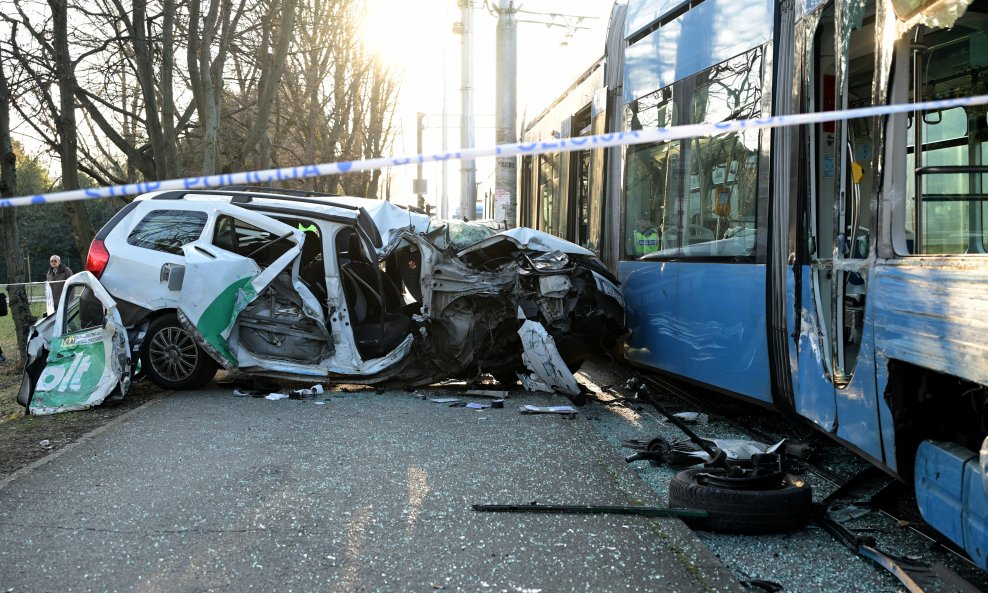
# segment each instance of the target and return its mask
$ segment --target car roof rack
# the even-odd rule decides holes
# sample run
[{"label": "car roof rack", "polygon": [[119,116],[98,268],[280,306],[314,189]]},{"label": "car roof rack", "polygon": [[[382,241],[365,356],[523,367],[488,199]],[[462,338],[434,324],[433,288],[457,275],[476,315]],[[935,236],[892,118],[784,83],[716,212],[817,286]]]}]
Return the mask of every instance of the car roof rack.
[{"label": "car roof rack", "polygon": [[281,188],[266,186],[238,185],[230,185],[215,188],[219,190],[246,192],[256,192],[268,194],[280,194],[299,197],[342,197],[338,194],[312,191]]}]

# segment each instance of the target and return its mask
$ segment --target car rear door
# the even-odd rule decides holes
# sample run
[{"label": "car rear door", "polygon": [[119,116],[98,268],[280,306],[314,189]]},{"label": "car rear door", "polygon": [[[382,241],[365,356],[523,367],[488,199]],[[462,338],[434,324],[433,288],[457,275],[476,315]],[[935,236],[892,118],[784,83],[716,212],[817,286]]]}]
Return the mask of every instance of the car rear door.
[{"label": "car rear door", "polygon": [[[304,239],[304,231],[293,228],[262,214],[226,204],[217,204],[216,232],[211,240],[200,239],[183,246],[185,266],[178,302],[179,317],[182,323],[197,334],[203,346],[208,349],[227,367],[241,366],[237,354],[228,341],[238,315],[280,274],[298,258]],[[256,244],[240,245],[227,242],[222,235],[223,216],[257,229]],[[267,254],[262,260],[261,253]]]}]

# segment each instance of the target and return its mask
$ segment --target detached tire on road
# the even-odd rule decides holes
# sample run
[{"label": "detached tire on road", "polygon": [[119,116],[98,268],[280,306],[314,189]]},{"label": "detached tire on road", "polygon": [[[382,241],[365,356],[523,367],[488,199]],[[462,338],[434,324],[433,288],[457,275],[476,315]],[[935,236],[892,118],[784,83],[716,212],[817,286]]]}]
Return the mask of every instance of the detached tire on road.
[{"label": "detached tire on road", "polygon": [[722,469],[698,468],[682,471],[673,478],[669,487],[669,506],[708,511],[708,517],[686,520],[691,527],[704,530],[751,534],[774,533],[796,530],[804,526],[810,520],[812,508],[812,491],[808,484],[798,478],[787,475],[779,488],[766,490],[737,490],[697,483],[697,475],[703,473],[713,474],[724,473]]},{"label": "detached tire on road", "polygon": [[215,374],[217,366],[210,356],[200,349],[192,335],[180,325],[176,316],[169,314],[158,318],[151,322],[142,346],[142,366],[151,382],[163,388],[173,390],[196,389],[208,383]]}]

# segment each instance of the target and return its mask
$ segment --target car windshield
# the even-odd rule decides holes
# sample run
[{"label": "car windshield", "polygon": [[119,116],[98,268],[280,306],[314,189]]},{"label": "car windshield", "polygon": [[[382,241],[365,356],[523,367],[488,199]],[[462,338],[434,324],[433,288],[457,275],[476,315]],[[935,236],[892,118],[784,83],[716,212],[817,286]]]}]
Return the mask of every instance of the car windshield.
[{"label": "car windshield", "polygon": [[475,244],[496,234],[498,230],[490,225],[483,222],[466,222],[454,220],[431,220],[426,234],[430,237],[436,237],[444,235],[448,246],[458,251]]}]

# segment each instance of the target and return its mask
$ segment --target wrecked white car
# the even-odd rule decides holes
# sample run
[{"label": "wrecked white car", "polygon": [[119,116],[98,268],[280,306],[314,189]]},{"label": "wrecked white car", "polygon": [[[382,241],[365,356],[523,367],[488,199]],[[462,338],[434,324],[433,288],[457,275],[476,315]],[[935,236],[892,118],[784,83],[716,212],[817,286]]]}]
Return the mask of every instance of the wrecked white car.
[{"label": "wrecked white car", "polygon": [[90,272],[80,272],[66,281],[56,313],[41,320],[32,327],[28,339],[28,350],[23,379],[17,400],[32,414],[41,415],[85,409],[99,405],[107,399],[120,400],[127,394],[131,380],[131,368],[127,335],[112,297]]},{"label": "wrecked white car", "polygon": [[142,196],[119,212],[98,234],[91,247],[87,267],[112,296],[131,337],[131,352],[153,383],[172,389],[199,388],[211,379],[218,365],[234,374],[414,387],[451,378],[472,380],[488,372],[502,382],[524,381],[528,387],[577,394],[579,389],[571,373],[594,348],[609,349],[624,332],[624,304],[618,284],[589,250],[544,233],[522,228],[499,232],[483,225],[439,222],[382,201],[241,188],[234,190],[159,192]]}]

